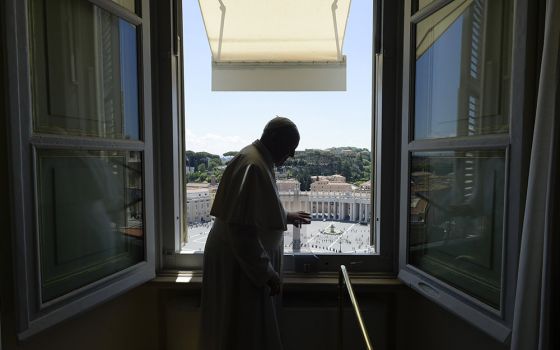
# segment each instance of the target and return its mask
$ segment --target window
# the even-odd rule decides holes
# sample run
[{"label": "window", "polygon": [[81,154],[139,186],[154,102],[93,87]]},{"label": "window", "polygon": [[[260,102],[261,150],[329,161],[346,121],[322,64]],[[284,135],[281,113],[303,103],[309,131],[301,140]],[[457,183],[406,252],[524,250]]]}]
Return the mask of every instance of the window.
[{"label": "window", "polygon": [[149,16],[138,16],[147,6],[147,1],[30,0],[26,1],[10,1],[8,5],[17,16],[8,26],[16,34],[18,46],[10,48],[9,64],[17,73],[17,79],[10,82],[10,90],[16,91],[17,101],[11,100],[12,149],[14,187],[16,203],[18,235],[16,239],[18,276],[17,291],[24,297],[19,300],[19,337],[24,338],[155,276],[151,127],[149,49]]},{"label": "window", "polygon": [[[240,149],[259,137],[266,122],[276,114],[289,116],[298,125],[302,138],[295,157],[276,170],[279,193],[286,211],[305,210],[312,214],[313,222],[299,230],[289,227],[284,236],[285,254],[352,255],[357,258],[363,255],[379,254],[379,248],[375,245],[374,222],[374,155],[372,151],[373,130],[372,97],[372,78],[373,58],[373,34],[368,37],[365,33],[373,33],[373,13],[372,3],[366,2],[352,3],[344,45],[344,52],[348,57],[348,73],[347,91],[341,92],[221,92],[211,91],[210,52],[200,9],[196,3],[183,2],[183,22],[185,105],[185,196],[185,229],[175,250],[180,252],[179,259],[188,254],[198,255],[203,252],[205,239],[212,225],[212,219],[209,214],[213,198],[226,164]],[[196,192],[205,197],[206,205],[200,208],[194,199]]]},{"label": "window", "polygon": [[508,219],[518,211],[519,174],[509,170],[519,166],[520,155],[512,151],[517,147],[513,137],[518,132],[516,122],[523,115],[511,109],[513,10],[512,1],[434,1],[406,1],[405,43],[409,42],[404,60],[404,82],[403,105],[400,278],[425,295],[462,316],[491,335],[503,341],[509,336],[511,297],[511,266],[515,266],[515,249],[508,249],[514,244],[518,228]]},{"label": "window", "polygon": [[[300,232],[300,254],[285,254],[285,271],[337,271],[339,264],[351,265],[353,271],[394,274],[395,230],[399,222],[394,210],[398,188],[397,174],[399,166],[398,147],[394,141],[398,134],[398,122],[393,116],[399,113],[400,89],[395,83],[400,80],[399,65],[401,45],[397,39],[402,13],[399,3],[383,6],[383,15],[392,18],[381,32],[381,2],[358,5],[369,8],[354,15],[373,36],[354,43],[366,47],[357,49],[367,53],[353,69],[349,62],[348,75],[359,81],[358,85],[368,87],[356,95],[361,117],[360,123],[349,124],[340,116],[335,128],[330,127],[331,115],[345,116],[348,111],[343,103],[349,93],[300,91],[286,92],[274,86],[275,92],[209,92],[213,87],[208,71],[211,60],[198,6],[189,2],[172,2],[176,9],[171,17],[164,5],[158,15],[158,23],[170,23],[172,36],[161,35],[153,44],[160,53],[172,52],[170,62],[165,60],[158,67],[159,80],[170,80],[171,84],[158,85],[160,106],[158,114],[174,116],[158,120],[159,144],[158,181],[162,205],[160,225],[161,234],[162,270],[201,270],[205,237],[211,226],[209,214],[213,196],[226,162],[240,149],[259,137],[265,123],[277,113],[293,118],[303,135],[298,157],[277,171],[279,181],[284,183],[284,199],[287,205],[305,205],[290,200],[290,188],[299,186],[300,193],[311,193],[311,170],[319,170],[314,176],[329,176],[323,180],[337,186],[355,186],[354,198],[340,196],[340,203],[323,198],[304,201],[310,210],[315,210],[315,226],[324,231],[324,250],[312,241],[312,232]],[[342,159],[358,176],[338,174],[344,167],[339,164],[323,168],[325,160]],[[194,193],[200,190],[205,193],[206,207],[202,207],[205,215],[198,215]],[[304,145],[305,135],[323,136],[315,146]],[[286,233],[286,252],[293,247],[293,228]],[[357,233],[353,240],[336,240],[343,235],[337,231]],[[383,53],[399,58],[383,65]],[[324,119],[317,111],[322,111],[323,104],[331,107]],[[309,110],[309,98],[319,101]],[[341,178],[333,175],[344,175],[346,183],[335,182]],[[239,119],[236,124],[229,121],[234,114]],[[348,40],[344,50],[350,49],[353,40]],[[192,30],[183,30],[182,24],[192,26]],[[344,146],[327,152],[323,151],[334,146]],[[349,200],[356,200],[360,205],[349,205]],[[328,234],[334,220],[334,234]],[[302,160],[308,167],[298,167]],[[383,132],[378,128],[372,125],[383,125]],[[344,157],[345,152],[352,153],[352,157]],[[370,80],[372,70],[377,78]],[[359,146],[354,150],[346,145]],[[302,173],[309,169],[309,176]],[[243,128],[250,131],[240,133]]]}]

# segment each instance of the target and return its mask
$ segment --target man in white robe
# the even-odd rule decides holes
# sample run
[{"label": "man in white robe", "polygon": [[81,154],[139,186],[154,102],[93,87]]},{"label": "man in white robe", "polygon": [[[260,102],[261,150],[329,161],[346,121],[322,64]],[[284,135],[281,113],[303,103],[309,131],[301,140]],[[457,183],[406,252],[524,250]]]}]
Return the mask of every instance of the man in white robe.
[{"label": "man in white robe", "polygon": [[279,166],[293,156],[299,142],[299,133],[295,124],[286,118],[276,117],[267,124],[260,139],[243,149],[228,165],[221,179],[211,212],[216,219],[207,239],[204,258],[201,318],[200,348],[204,350],[225,349],[282,349],[276,313],[276,296],[280,293],[283,249],[283,235],[287,223],[296,224],[309,223],[310,217],[308,213],[300,212],[285,213],[276,188],[274,165]]}]

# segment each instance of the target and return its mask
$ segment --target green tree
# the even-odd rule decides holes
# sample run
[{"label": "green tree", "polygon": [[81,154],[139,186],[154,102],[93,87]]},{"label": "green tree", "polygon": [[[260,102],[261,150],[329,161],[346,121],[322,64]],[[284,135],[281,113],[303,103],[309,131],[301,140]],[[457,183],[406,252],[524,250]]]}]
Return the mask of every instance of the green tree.
[{"label": "green tree", "polygon": [[218,158],[210,158],[208,162],[208,170],[211,171],[215,169],[217,167],[221,165],[221,160]]}]

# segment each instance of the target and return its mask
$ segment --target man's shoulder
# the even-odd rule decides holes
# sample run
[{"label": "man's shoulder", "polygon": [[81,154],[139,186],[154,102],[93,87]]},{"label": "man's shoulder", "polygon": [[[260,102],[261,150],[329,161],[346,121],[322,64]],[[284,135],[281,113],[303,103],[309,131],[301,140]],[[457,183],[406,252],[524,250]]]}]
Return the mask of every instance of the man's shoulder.
[{"label": "man's shoulder", "polygon": [[263,158],[258,149],[255,145],[251,144],[242,149],[239,153],[236,158],[237,158],[236,162],[238,166],[248,166],[252,165],[257,167],[260,169],[266,169],[266,164]]}]

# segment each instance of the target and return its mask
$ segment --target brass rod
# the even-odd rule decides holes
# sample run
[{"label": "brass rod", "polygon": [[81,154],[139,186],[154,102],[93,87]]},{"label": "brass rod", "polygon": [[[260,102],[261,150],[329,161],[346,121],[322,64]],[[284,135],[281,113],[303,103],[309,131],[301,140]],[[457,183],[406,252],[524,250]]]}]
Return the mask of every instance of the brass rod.
[{"label": "brass rod", "polygon": [[362,334],[368,350],[373,350],[372,344],[371,344],[368,333],[359,308],[358,303],[355,297],[351,283],[345,266],[341,264],[340,269],[343,276],[350,298],[362,332]]}]

